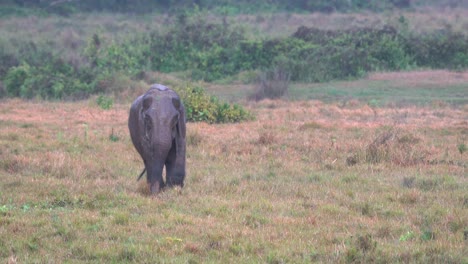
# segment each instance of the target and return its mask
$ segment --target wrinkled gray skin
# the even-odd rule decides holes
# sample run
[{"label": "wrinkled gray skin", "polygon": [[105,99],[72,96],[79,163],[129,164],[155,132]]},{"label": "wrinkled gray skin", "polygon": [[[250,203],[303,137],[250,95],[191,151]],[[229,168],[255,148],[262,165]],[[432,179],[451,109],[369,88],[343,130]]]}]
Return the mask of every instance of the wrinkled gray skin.
[{"label": "wrinkled gray skin", "polygon": [[[144,162],[145,168],[140,176],[141,177],[146,169],[148,185],[152,194],[157,194],[165,185],[170,186],[178,185],[183,187],[185,174],[186,140],[185,109],[178,95],[172,90],[160,84],[154,84],[146,93],[138,97],[131,106],[128,123],[131,138],[134,145]],[[163,179],[162,173],[164,165],[166,168],[166,184]]]}]

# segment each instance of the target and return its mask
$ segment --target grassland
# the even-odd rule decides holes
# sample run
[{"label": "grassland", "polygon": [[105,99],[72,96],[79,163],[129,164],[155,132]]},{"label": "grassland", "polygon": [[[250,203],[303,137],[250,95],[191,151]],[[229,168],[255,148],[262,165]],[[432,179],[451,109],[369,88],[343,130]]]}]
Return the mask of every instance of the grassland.
[{"label": "grassland", "polygon": [[[373,107],[380,106],[409,106],[413,105],[424,106],[439,105],[437,104],[462,107],[468,103],[467,87],[468,77],[468,72],[453,72],[445,70],[418,70],[420,71],[377,73],[371,73],[367,77],[360,80],[348,81],[336,81],[324,83],[291,83],[288,88],[288,98],[292,100],[318,100],[329,103],[338,102],[345,104],[355,100],[369,105]],[[245,85],[241,84],[233,85],[220,85],[207,83],[203,85],[214,94],[228,101],[238,101],[254,93],[257,84]],[[177,83],[176,79],[171,79],[166,76],[159,75],[157,78],[163,78],[167,81]]]},{"label": "grassland", "polygon": [[[168,189],[156,197],[148,196],[145,181],[135,182],[143,167],[140,158],[131,144],[126,125],[130,101],[152,81],[175,85],[185,82],[184,72],[168,74],[148,72],[144,80],[117,79],[106,97],[115,101],[110,111],[99,108],[95,98],[76,102],[52,102],[11,99],[0,100],[0,262],[15,263],[126,263],[316,263],[467,263],[468,209],[467,151],[468,127],[468,77],[467,72],[421,71],[404,73],[374,73],[361,80],[321,83],[290,83],[289,100],[250,102],[244,100],[255,88],[249,72],[214,83],[199,83],[208,90],[224,99],[242,104],[256,115],[256,120],[237,124],[212,125],[204,123],[188,123],[187,181],[184,189]],[[131,16],[103,14],[77,14],[69,17],[40,17],[6,18],[1,21],[0,31],[6,48],[16,51],[15,43],[51,41],[56,49],[71,61],[85,48],[89,38],[96,32],[104,36],[104,41],[121,42],[134,32],[149,32],[176,19],[172,16]],[[398,24],[401,16],[407,20],[410,31],[425,33],[449,28],[456,32],[468,33],[468,15],[465,9],[394,11],[381,14],[268,14],[208,17],[212,20],[241,25],[254,38],[290,36],[301,25],[326,29],[345,29]]]},{"label": "grassland", "polygon": [[[304,263],[369,262],[392,263],[466,263],[468,209],[466,149],[468,130],[465,86],[461,91],[465,103],[453,105],[442,96],[434,104],[406,105],[385,104],[373,105],[360,98],[345,100],[339,97],[326,103],[316,100],[265,101],[244,103],[256,116],[256,120],[237,124],[212,125],[204,123],[188,123],[187,181],[184,189],[168,189],[156,197],[148,197],[145,181],[135,182],[143,164],[131,143],[126,125],[130,100],[116,103],[110,110],[102,110],[93,99],[73,103],[30,101],[12,99],[0,101],[0,261],[12,263],[64,262],[211,263]],[[387,78],[383,75],[372,75],[369,79],[346,83],[346,87],[372,87],[374,82]],[[412,85],[409,78],[400,78],[420,99],[425,95],[424,84]],[[229,88],[217,86],[209,88],[220,95]],[[457,78],[450,74],[445,83],[456,82]]]}]

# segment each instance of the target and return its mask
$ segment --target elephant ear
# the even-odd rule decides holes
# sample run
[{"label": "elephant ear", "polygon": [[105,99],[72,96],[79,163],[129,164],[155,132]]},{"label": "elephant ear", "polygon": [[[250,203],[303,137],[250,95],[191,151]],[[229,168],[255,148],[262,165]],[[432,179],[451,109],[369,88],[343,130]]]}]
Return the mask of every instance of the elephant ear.
[{"label": "elephant ear", "polygon": [[147,94],[143,98],[142,108],[142,112],[145,111],[150,108],[153,102],[153,97]]}]

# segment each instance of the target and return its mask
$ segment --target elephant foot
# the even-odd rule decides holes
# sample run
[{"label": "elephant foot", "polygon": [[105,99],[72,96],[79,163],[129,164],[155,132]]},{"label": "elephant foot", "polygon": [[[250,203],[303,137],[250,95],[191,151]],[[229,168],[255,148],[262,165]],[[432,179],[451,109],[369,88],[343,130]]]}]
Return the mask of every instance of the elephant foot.
[{"label": "elephant foot", "polygon": [[153,195],[158,194],[160,191],[161,187],[159,182],[156,182],[150,185],[150,193]]}]

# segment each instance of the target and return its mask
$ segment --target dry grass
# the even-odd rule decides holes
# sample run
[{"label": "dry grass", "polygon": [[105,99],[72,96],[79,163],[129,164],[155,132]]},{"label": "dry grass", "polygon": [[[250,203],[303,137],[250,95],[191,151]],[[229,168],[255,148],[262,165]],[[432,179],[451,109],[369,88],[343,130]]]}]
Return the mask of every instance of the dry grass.
[{"label": "dry grass", "polygon": [[[467,199],[466,157],[457,150],[457,145],[468,139],[467,109],[439,108],[380,108],[376,110],[358,103],[346,105],[326,104],[316,101],[283,102],[266,100],[246,106],[258,115],[256,121],[237,124],[210,125],[203,123],[188,123],[187,187],[165,191],[157,197],[148,197],[144,182],[135,182],[143,164],[130,142],[126,124],[129,104],[117,104],[110,110],[101,110],[93,100],[75,103],[30,102],[18,100],[0,102],[0,261],[5,262],[150,262],[156,260],[163,262],[266,262],[270,263],[297,262],[465,262],[464,249],[466,245]],[[367,160],[369,147],[387,134],[392,133],[393,137],[376,147],[386,155],[377,162]],[[405,164],[394,161],[407,157],[402,150],[409,150],[417,161]],[[346,160],[352,156],[357,157],[351,167]],[[118,141],[108,140],[112,132]]]}]

